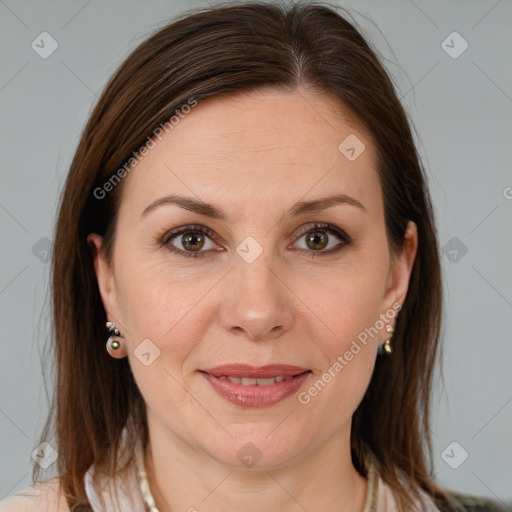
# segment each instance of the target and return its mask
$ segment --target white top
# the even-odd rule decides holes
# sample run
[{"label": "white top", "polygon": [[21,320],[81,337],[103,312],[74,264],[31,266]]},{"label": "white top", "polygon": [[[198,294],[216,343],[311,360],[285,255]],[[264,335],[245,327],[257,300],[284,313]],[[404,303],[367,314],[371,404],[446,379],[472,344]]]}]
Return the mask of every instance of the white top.
[{"label": "white top", "polygon": [[[139,437],[136,444],[135,455],[135,463],[130,464],[124,472],[116,477],[117,498],[112,479],[99,475],[95,479],[95,468],[93,464],[86,473],[84,479],[85,491],[91,505],[93,512],[159,512],[154,503],[145,475],[142,441]],[[31,486],[1,502],[0,507],[0,512],[65,512],[69,512],[69,508],[63,496],[59,496],[58,481],[55,477],[35,486]],[[368,484],[364,512],[394,512],[398,510],[394,496],[390,488],[379,476],[371,459],[368,464]],[[427,512],[440,512],[431,499],[421,489],[420,492],[428,506],[422,510],[417,506],[416,511]],[[126,445],[126,427],[122,434],[120,451]],[[31,492],[33,497],[27,497]]]}]

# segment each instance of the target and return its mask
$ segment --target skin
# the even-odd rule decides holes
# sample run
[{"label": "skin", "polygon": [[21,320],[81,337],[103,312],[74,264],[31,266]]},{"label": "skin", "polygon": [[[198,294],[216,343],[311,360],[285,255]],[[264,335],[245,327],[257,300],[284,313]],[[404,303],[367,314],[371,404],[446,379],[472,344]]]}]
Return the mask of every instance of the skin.
[{"label": "skin", "polygon": [[[376,169],[376,153],[367,131],[331,97],[304,89],[290,93],[262,90],[228,97],[204,99],[167,134],[124,179],[112,265],[108,264],[101,250],[101,236],[92,233],[87,238],[94,256],[96,275],[108,320],[114,321],[126,339],[113,357],[128,357],[135,378],[147,405],[150,440],[144,456],[151,489],[160,512],[195,509],[200,511],[273,510],[318,512],[328,510],[363,511],[367,482],[354,468],[350,454],[351,418],[370,383],[378,344],[388,337],[383,328],[306,406],[298,402],[296,394],[268,407],[243,407],[221,398],[197,370],[210,366],[240,362],[258,366],[279,362],[311,369],[312,373],[300,390],[307,390],[351,345],[352,341],[397,302],[403,305],[417,248],[417,226],[410,221],[402,254],[391,256],[386,239],[382,193]],[[173,252],[157,241],[172,229],[192,224],[211,228],[219,239],[204,238],[203,258],[188,258]],[[172,205],[160,205],[141,219],[142,211],[155,200],[174,192],[218,205],[226,213],[226,220],[213,219]],[[343,243],[335,234],[328,234],[329,243],[322,257],[298,230],[322,221],[344,230],[354,241],[329,256],[328,250]],[[362,203],[367,211],[346,203],[293,219],[285,214],[298,201],[306,201],[337,193],[349,195]],[[349,161],[337,148],[349,134],[355,134],[367,147],[355,161]],[[248,235],[255,239],[264,252],[250,264],[236,253],[236,248]],[[147,367],[132,352],[147,337],[160,349],[160,355]],[[250,441],[262,454],[258,462],[249,469],[236,455]],[[183,236],[176,236],[171,245],[184,251]]]}]

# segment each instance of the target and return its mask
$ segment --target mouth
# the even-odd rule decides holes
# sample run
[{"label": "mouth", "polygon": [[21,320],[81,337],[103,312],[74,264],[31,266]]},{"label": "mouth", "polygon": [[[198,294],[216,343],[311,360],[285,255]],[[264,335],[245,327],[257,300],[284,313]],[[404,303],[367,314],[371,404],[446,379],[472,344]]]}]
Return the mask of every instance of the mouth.
[{"label": "mouth", "polygon": [[262,407],[272,405],[283,400],[295,392],[312,373],[310,369],[288,365],[270,365],[257,368],[243,364],[234,364],[199,370],[203,376],[212,386],[219,395],[232,403],[246,407]]}]

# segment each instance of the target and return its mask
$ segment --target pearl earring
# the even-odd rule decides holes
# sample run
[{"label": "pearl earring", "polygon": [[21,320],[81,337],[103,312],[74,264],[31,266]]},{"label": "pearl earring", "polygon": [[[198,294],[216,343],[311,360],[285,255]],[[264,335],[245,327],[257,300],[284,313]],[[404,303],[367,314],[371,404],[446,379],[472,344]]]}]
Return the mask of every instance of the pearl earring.
[{"label": "pearl earring", "polygon": [[389,334],[388,338],[385,341],[383,345],[383,350],[388,354],[392,354],[391,339],[393,337],[394,329],[389,323],[387,326],[386,324],[386,330]]},{"label": "pearl earring", "polygon": [[120,331],[116,328],[115,323],[107,321],[106,323],[106,327],[109,333],[109,337],[106,344],[107,352],[109,348],[117,350],[121,347],[120,342],[123,337],[120,333]]}]

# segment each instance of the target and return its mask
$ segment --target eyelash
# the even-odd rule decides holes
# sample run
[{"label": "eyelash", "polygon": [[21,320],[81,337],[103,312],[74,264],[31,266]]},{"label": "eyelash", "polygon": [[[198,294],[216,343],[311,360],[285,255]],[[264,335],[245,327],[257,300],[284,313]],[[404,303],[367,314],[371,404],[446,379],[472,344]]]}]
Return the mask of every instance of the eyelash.
[{"label": "eyelash", "polygon": [[[194,258],[205,257],[208,251],[184,251],[173,246],[170,241],[182,234],[188,232],[198,232],[204,234],[214,241],[218,236],[210,229],[204,226],[198,225],[191,225],[181,227],[165,234],[160,240],[160,244],[172,252],[181,256]],[[308,251],[304,249],[299,250],[311,253],[312,258],[320,256],[327,256],[335,254],[348,245],[352,244],[352,239],[342,230],[329,224],[323,223],[315,223],[314,225],[308,226],[301,230],[297,236],[297,241],[309,232],[322,232],[333,235],[340,239],[342,243],[335,247],[326,251]]]}]

